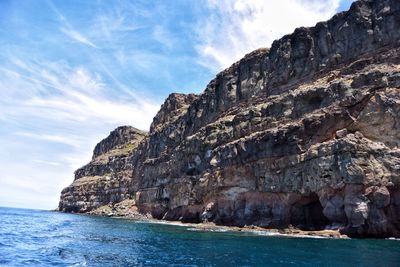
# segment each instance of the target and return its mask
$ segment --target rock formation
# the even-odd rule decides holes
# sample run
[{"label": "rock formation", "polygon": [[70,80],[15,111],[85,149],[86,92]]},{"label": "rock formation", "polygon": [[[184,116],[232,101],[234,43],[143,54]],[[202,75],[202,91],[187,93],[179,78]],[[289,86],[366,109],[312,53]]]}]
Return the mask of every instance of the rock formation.
[{"label": "rock formation", "polygon": [[92,162],[76,171],[74,183],[62,191],[59,210],[69,212],[88,212],[129,199],[138,211],[159,219],[193,222],[210,221],[220,224],[241,226],[252,225],[274,228],[293,226],[307,230],[334,227],[351,236],[400,237],[400,4],[399,0],[362,0],[353,3],[349,11],[337,14],[327,22],[321,22],[310,28],[300,28],[273,43],[270,49],[256,50],[217,75],[200,95],[171,94],[158,112],[147,134],[130,127],[119,128],[96,146]]}]

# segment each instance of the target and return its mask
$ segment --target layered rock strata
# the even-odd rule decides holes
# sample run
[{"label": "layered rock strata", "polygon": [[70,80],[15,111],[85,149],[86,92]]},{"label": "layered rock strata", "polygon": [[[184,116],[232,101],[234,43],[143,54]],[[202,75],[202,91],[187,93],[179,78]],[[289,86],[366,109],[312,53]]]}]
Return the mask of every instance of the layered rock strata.
[{"label": "layered rock strata", "polygon": [[[76,171],[74,183],[62,192],[59,209],[63,211],[88,212],[101,206],[115,203],[131,198],[138,211],[160,219],[190,222],[212,221],[218,224],[239,226],[252,225],[274,228],[293,226],[307,230],[329,228],[340,228],[342,232],[353,236],[400,237],[400,30],[400,2],[395,0],[363,1],[354,2],[349,11],[337,14],[327,22],[321,22],[311,28],[301,28],[273,43],[270,49],[259,49],[247,55],[241,60],[217,75],[200,95],[170,94],[154,119],[148,134],[112,134],[97,146],[91,163]],[[107,156],[114,147],[133,143],[132,149],[122,156]],[[99,158],[104,159],[100,165],[95,160]]]}]

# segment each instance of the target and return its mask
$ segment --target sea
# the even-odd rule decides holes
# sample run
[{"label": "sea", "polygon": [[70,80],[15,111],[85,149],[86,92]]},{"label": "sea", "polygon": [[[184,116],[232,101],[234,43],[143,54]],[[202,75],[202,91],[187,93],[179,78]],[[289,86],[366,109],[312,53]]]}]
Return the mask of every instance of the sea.
[{"label": "sea", "polygon": [[0,266],[225,266],[333,266],[380,266],[385,267],[400,266],[400,240],[307,238],[276,236],[271,236],[247,232],[221,231],[210,231],[195,229],[189,226],[181,226],[113,218],[61,213],[48,211],[8,208],[0,208]]}]

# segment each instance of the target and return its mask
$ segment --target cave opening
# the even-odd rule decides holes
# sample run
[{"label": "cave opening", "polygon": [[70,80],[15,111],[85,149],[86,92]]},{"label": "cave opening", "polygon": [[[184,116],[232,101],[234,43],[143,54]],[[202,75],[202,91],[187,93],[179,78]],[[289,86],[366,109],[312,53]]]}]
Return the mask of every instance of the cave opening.
[{"label": "cave opening", "polygon": [[307,196],[303,196],[302,199],[292,206],[291,213],[291,224],[296,227],[302,230],[323,230],[330,223],[328,219],[324,216],[323,212],[323,208],[319,200],[318,196],[314,193]]}]

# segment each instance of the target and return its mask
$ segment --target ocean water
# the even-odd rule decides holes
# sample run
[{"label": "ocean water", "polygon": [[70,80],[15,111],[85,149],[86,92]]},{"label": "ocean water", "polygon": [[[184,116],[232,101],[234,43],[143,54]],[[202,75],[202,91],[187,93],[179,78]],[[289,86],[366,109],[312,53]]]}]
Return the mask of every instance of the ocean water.
[{"label": "ocean water", "polygon": [[189,227],[139,222],[121,219],[86,216],[34,210],[0,208],[0,266],[225,266],[381,266],[400,266],[400,240],[350,240],[261,236],[250,233],[193,231]]}]

